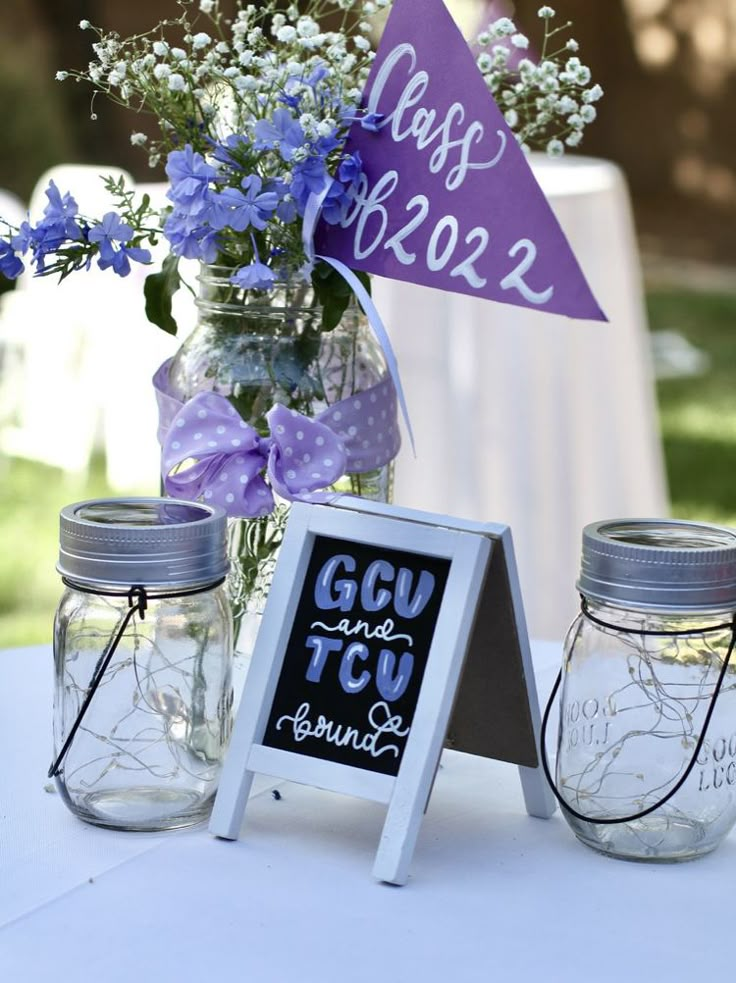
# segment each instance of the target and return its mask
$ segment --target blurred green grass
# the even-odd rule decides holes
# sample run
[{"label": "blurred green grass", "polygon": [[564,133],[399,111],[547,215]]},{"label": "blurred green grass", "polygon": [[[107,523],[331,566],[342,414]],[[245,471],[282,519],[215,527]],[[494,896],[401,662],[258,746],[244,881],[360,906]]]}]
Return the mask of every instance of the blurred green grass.
[{"label": "blurred green grass", "polygon": [[671,502],[671,514],[680,518],[707,520],[736,527],[736,294],[686,289],[659,288],[648,291],[647,304],[651,329],[676,331],[710,357],[710,368],[706,373],[688,378],[660,380],[657,385],[657,396]]},{"label": "blurred green grass", "polygon": [[[648,290],[647,301],[651,329],[678,331],[692,344],[709,355],[712,364],[707,374],[689,378],[661,380],[656,387],[673,516],[736,525],[736,294],[659,287]],[[59,509],[64,505],[81,499],[112,494],[104,478],[104,460],[96,457],[86,478],[74,481],[43,465],[10,458],[0,461],[0,648],[48,642],[51,638],[53,614],[61,588],[54,568],[57,546]]]},{"label": "blurred green grass", "polygon": [[58,514],[63,506],[77,500],[112,494],[105,480],[104,460],[95,457],[87,476],[75,479],[66,477],[59,470],[29,461],[10,458],[0,458],[0,648],[48,642],[52,636],[53,615],[60,593],[60,581],[54,567],[58,549]]}]

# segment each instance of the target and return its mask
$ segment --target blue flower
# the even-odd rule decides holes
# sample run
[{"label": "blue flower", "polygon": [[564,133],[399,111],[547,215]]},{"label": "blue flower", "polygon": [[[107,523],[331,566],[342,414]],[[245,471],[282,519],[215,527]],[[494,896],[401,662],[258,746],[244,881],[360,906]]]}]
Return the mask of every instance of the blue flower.
[{"label": "blue flower", "polygon": [[251,289],[266,290],[270,289],[276,279],[275,273],[266,265],[259,261],[255,261],[249,265],[241,268],[230,278],[230,282],[244,289]]},{"label": "blue flower", "polygon": [[340,164],[337,174],[339,180],[347,184],[354,185],[362,173],[363,165],[359,150],[352,154],[347,154]]},{"label": "blue flower", "polygon": [[45,192],[48,199],[42,218],[34,228],[27,220],[22,223],[17,233],[11,240],[12,247],[17,253],[24,254],[31,250],[34,263],[39,273],[43,272],[46,256],[70,242],[79,242],[85,239],[86,226],[80,226],[77,216],[77,204],[68,192],[63,197],[54,183],[52,180]]},{"label": "blue flower", "polygon": [[239,233],[251,227],[261,231],[266,228],[267,222],[271,218],[279,203],[278,195],[273,191],[262,191],[262,181],[258,175],[249,175],[240,183],[246,194],[236,188],[226,188],[214,197],[218,209],[211,214],[210,224],[217,229],[228,227]]},{"label": "blue flower", "polygon": [[246,136],[239,134],[231,134],[220,144],[214,143],[213,157],[218,161],[226,165],[233,167],[239,167],[240,163],[232,153],[245,152],[248,147],[248,140]]},{"label": "blue flower", "polygon": [[380,124],[384,118],[384,114],[378,113],[367,113],[362,117],[360,119],[360,124],[362,128],[371,132],[377,132]]},{"label": "blue flower", "polygon": [[44,218],[39,224],[38,228],[54,229],[62,239],[80,240],[81,234],[76,219],[78,208],[76,201],[68,192],[62,196],[52,179],[45,193],[49,201],[44,210]]},{"label": "blue flower", "polygon": [[214,263],[218,254],[220,243],[220,238],[215,230],[175,208],[166,220],[163,230],[174,254],[186,258],[195,259],[208,263]]},{"label": "blue flower", "polygon": [[303,213],[310,195],[320,193],[324,187],[327,172],[323,161],[319,158],[310,158],[305,161],[294,166],[292,183],[290,187],[291,193],[296,201],[299,214]]},{"label": "blue flower", "polygon": [[9,279],[16,279],[24,270],[24,265],[14,251],[10,242],[4,240],[0,240],[0,273]]},{"label": "blue flower", "polygon": [[337,225],[344,217],[348,207],[352,200],[352,196],[346,188],[338,181],[333,182],[323,202],[322,209],[322,216],[327,223],[331,225]]},{"label": "blue flower", "polygon": [[183,149],[170,152],[167,159],[166,172],[171,182],[171,188],[167,194],[168,198],[191,213],[196,214],[206,209],[209,204],[210,194],[209,184],[217,177],[217,170],[207,163],[201,154],[194,151],[189,143]]},{"label": "blue flower", "polygon": [[130,259],[143,263],[151,263],[151,255],[149,251],[141,248],[126,246],[134,234],[132,227],[126,223],[114,212],[109,212],[104,215],[100,224],[90,229],[88,237],[90,242],[97,243],[99,252],[98,267],[103,270],[112,267],[115,273],[124,277],[130,273]]},{"label": "blue flower", "polygon": [[258,120],[255,125],[254,130],[256,138],[255,146],[256,150],[272,149],[278,147],[280,155],[284,161],[290,161],[297,149],[301,148],[305,142],[305,137],[303,129],[286,108],[275,109],[271,120]]}]

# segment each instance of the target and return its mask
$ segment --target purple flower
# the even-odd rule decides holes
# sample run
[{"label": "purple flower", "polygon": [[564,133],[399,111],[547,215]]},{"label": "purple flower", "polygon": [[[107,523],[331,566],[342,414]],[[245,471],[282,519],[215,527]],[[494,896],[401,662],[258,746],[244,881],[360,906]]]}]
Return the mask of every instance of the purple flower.
[{"label": "purple flower", "polygon": [[293,117],[287,108],[281,108],[274,111],[271,121],[265,120],[257,120],[254,130],[256,138],[255,150],[273,149],[278,146],[279,152],[284,161],[289,161],[293,158],[295,151],[304,145],[305,137],[302,127]]},{"label": "purple flower", "polygon": [[171,182],[171,188],[167,194],[168,198],[192,214],[198,214],[208,207],[210,194],[209,185],[217,176],[215,168],[208,164],[200,153],[194,151],[189,143],[183,149],[170,152],[167,159],[166,172]]},{"label": "purple flower", "polygon": [[141,248],[126,246],[134,234],[132,227],[126,223],[114,212],[109,212],[104,215],[100,224],[92,228],[89,232],[88,238],[90,242],[97,243],[99,252],[98,267],[103,270],[112,267],[115,273],[124,277],[130,273],[130,259],[143,263],[151,263],[151,256],[149,251]]},{"label": "purple flower", "polygon": [[228,227],[240,233],[250,227],[262,231],[278,206],[279,201],[277,193],[273,191],[262,191],[262,181],[258,175],[249,175],[240,183],[246,194],[236,188],[226,188],[214,197],[218,209],[212,213],[210,221],[213,227],[217,229]]},{"label": "purple flower", "polygon": [[276,279],[275,273],[266,265],[259,261],[255,261],[249,265],[241,268],[230,278],[230,282],[244,289],[249,289],[268,290],[272,286]]},{"label": "purple flower", "polygon": [[24,270],[24,265],[18,256],[16,255],[10,242],[4,240],[0,240],[0,273],[9,279],[16,279]]}]

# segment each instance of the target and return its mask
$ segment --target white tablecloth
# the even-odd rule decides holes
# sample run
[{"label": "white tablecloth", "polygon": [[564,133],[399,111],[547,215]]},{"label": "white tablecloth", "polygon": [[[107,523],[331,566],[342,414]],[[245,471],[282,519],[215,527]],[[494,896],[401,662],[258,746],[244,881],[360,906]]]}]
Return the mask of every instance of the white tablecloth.
[{"label": "white tablecloth", "polygon": [[625,181],[617,166],[605,161],[573,156],[556,160],[534,155],[532,167],[610,323],[584,322],[397,282],[378,281],[374,293],[397,352],[416,437],[417,459],[413,459],[407,442],[397,463],[395,501],[402,505],[480,520],[506,523],[512,527],[530,633],[536,637],[561,638],[576,611],[575,591],[582,528],[585,523],[607,518],[668,513],[638,256]]},{"label": "white tablecloth", "polygon": [[[153,980],[191,981],[240,979],[253,983],[394,983],[414,981],[477,983],[565,979],[566,983],[658,983],[725,978],[731,950],[727,926],[736,843],[733,835],[712,855],[686,865],[658,866],[627,864],[598,856],[577,843],[558,813],[548,822],[526,816],[515,767],[446,751],[420,835],[408,886],[397,889],[373,882],[370,873],[385,810],[376,804],[282,782],[279,802],[265,785],[249,806],[243,838],[237,842],[215,841],[204,828],[169,834],[123,834],[84,825],[69,814],[57,795],[44,791],[50,750],[51,655],[48,647],[0,652],[0,735],[4,752],[0,791],[0,980],[21,983]],[[541,693],[548,692],[559,655],[559,646],[536,644],[533,649]]]}]

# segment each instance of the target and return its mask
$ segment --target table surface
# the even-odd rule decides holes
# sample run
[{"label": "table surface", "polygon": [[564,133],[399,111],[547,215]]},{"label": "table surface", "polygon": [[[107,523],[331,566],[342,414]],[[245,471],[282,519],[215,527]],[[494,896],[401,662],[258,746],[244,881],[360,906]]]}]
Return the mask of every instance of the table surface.
[{"label": "table surface", "polygon": [[[732,834],[716,853],[689,864],[666,866],[628,864],[602,857],[579,845],[559,814],[546,821],[526,816],[515,767],[446,750],[417,846],[408,885],[400,889],[375,882],[370,874],[385,811],[377,804],[291,784],[264,780],[249,804],[242,836],[236,843],[213,839],[204,828],[165,834],[126,834],[101,830],[77,821],[46,786],[50,749],[51,653],[44,647],[0,651],[0,733],[5,754],[0,789],[0,979],[28,983],[50,979],[125,981],[135,979],[214,980],[227,969],[250,982],[348,983],[410,981],[520,981],[563,978],[567,981],[689,981],[725,971],[730,945],[721,925],[733,899],[728,865],[736,860],[736,839]],[[548,693],[559,658],[559,645],[537,643],[533,647],[540,693]],[[280,801],[270,794],[278,783]]]}]

